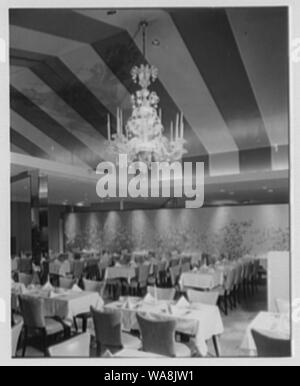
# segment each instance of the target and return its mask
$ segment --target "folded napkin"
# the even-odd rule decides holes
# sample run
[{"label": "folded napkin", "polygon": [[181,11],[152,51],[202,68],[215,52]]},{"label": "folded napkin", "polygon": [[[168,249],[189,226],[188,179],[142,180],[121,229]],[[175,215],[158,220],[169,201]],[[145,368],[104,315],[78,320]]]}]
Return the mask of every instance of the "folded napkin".
[{"label": "folded napkin", "polygon": [[52,299],[58,296],[58,294],[52,291],[50,291],[49,294],[49,298]]},{"label": "folded napkin", "polygon": [[42,290],[48,290],[52,291],[53,289],[53,287],[49,281],[42,287]]},{"label": "folded napkin", "polygon": [[151,294],[147,293],[148,294],[144,297],[143,301],[146,303],[151,303],[155,302],[155,299]]},{"label": "folded napkin", "polygon": [[124,308],[128,309],[132,309],[133,307],[133,305],[129,299],[125,302]]},{"label": "folded napkin", "polygon": [[106,350],[102,356],[102,358],[112,358],[115,356],[108,350]]},{"label": "folded napkin", "polygon": [[99,295],[99,299],[98,300],[95,308],[97,309],[95,310],[102,311],[104,310],[104,305],[105,305],[103,300]]},{"label": "folded napkin", "polygon": [[190,306],[190,304],[183,295],[178,301],[176,304],[176,307],[181,308],[185,308]]},{"label": "folded napkin", "polygon": [[77,284],[74,284],[72,288],[72,291],[75,292],[79,293],[83,291],[82,290]]}]

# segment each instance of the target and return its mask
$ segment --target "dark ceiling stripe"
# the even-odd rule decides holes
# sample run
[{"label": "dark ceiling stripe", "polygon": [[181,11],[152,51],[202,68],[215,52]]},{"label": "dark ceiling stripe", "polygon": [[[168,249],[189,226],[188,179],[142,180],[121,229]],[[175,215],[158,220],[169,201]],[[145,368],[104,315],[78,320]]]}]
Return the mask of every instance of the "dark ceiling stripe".
[{"label": "dark ceiling stripe", "polygon": [[[91,43],[100,39],[104,39],[121,31],[121,29],[102,22],[86,17],[75,12],[70,9],[11,9],[9,15],[10,24],[58,36],[62,36],[68,39],[75,40],[86,43]],[[86,20],[89,22],[84,22]]]},{"label": "dark ceiling stripe", "polygon": [[48,159],[54,159],[50,155],[34,143],[29,140],[18,132],[12,128],[11,127],[10,133],[11,143],[15,145],[24,151],[29,155],[34,157]]},{"label": "dark ceiling stripe", "polygon": [[[110,25],[76,13],[71,10],[45,10],[11,10],[10,15],[10,24],[19,26],[74,40],[91,44],[97,53],[117,77],[131,93],[136,90],[136,86],[132,84],[132,81],[130,73],[133,66],[144,61],[141,53],[132,38],[126,31]],[[158,93],[161,100],[161,106],[164,112],[163,120],[166,130],[166,135],[169,134],[171,120],[175,120],[178,112],[178,108],[161,83],[157,81],[153,88]],[[185,119],[187,146],[187,150],[193,154],[198,154],[206,156],[208,166],[208,152]]]},{"label": "dark ceiling stripe", "polygon": [[60,144],[83,161],[85,163],[95,169],[102,159],[97,155],[62,126],[47,114],[43,111],[24,95],[15,88],[11,86],[10,91],[11,108],[37,128],[49,137]]},{"label": "dark ceiling stripe", "polygon": [[[93,94],[68,68],[61,60],[55,57],[14,49],[10,50],[11,64],[18,66],[28,67],[62,99],[74,109],[84,120],[90,124],[105,138],[107,137],[107,118],[108,110]],[[114,131],[115,129],[115,118],[112,116],[112,125]]]},{"label": "dark ceiling stripe", "polygon": [[[170,13],[174,22],[182,36],[220,111],[239,149],[241,150],[270,147],[270,143],[255,96],[248,77],[226,13],[223,9],[195,9],[191,10],[171,10]],[[263,163],[271,166],[270,152],[265,152]],[[243,122],[248,123],[243,126]]]},{"label": "dark ceiling stripe", "polygon": [[242,150],[239,154],[240,168],[241,172],[268,171],[272,169],[272,151],[271,147],[267,147],[263,148],[259,148]]}]

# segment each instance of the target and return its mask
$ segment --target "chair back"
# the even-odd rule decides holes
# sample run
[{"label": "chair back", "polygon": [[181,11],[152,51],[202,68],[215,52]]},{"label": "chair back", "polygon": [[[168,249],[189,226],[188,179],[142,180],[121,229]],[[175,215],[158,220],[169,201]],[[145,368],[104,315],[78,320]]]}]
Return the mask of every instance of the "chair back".
[{"label": "chair back", "polygon": [[12,357],[15,357],[17,354],[17,349],[19,340],[23,327],[23,322],[20,322],[12,328]]},{"label": "chair back", "polygon": [[20,273],[22,272],[18,273],[18,279],[19,283],[21,283],[25,285],[25,287],[27,287],[31,284],[32,284],[33,277],[30,273],[30,275],[25,273]]},{"label": "chair back", "polygon": [[106,262],[100,262],[98,265],[99,272],[100,278],[100,280],[103,280],[105,277],[105,272],[108,266],[109,266],[109,262],[108,261]]},{"label": "chair back", "polygon": [[75,357],[79,358],[84,357],[90,357],[90,344],[91,338],[89,333],[85,333],[68,340],[64,342],[51,347],[48,349],[50,357],[57,358],[66,358]]},{"label": "chair back", "polygon": [[170,261],[170,262],[169,266],[172,267],[178,266],[180,263],[180,258],[172,258]]},{"label": "chair back", "polygon": [[83,282],[84,290],[90,292],[98,292],[101,296],[104,288],[104,284],[103,282],[93,281],[85,279],[83,279]]},{"label": "chair back", "polygon": [[122,317],[122,313],[114,311],[113,312],[99,311],[91,307],[91,312],[94,324],[95,331],[96,341],[102,345],[106,346],[115,347],[122,347],[122,336],[121,332],[122,322],[121,324]]},{"label": "chair back", "polygon": [[178,281],[180,276],[181,270],[181,268],[178,264],[177,266],[171,267],[169,269],[171,281],[172,286],[175,287],[178,283]]},{"label": "chair back", "polygon": [[235,268],[229,270],[225,279],[224,287],[227,292],[233,291],[231,290],[233,289],[235,282],[236,272]]},{"label": "chair back", "polygon": [[75,283],[75,280],[71,278],[60,277],[59,280],[59,287],[67,290],[71,289]]},{"label": "chair back", "polygon": [[238,263],[236,268],[235,285],[237,285],[241,284],[242,280],[243,271],[243,267],[241,263]]},{"label": "chair back", "polygon": [[176,320],[158,320],[150,319],[146,318],[139,314],[137,314],[137,318],[141,333],[142,341],[142,345],[143,351],[167,356],[170,357],[176,357],[175,340],[175,336]]},{"label": "chair back", "polygon": [[31,297],[33,296],[20,295],[19,300],[21,312],[24,320],[24,325],[29,328],[45,328],[46,324],[44,314],[44,300],[39,298]]},{"label": "chair back", "polygon": [[28,275],[32,273],[32,259],[30,258],[21,258],[19,262],[19,271],[22,273],[28,274]]},{"label": "chair back", "polygon": [[167,267],[167,262],[165,261],[159,261],[157,264],[157,269],[158,273],[163,272],[165,272]]},{"label": "chair back", "polygon": [[219,297],[219,293],[217,292],[209,291],[211,292],[205,292],[194,290],[188,289],[187,292],[188,300],[191,302],[196,303],[200,303],[210,305],[216,305]]},{"label": "chair back", "polygon": [[88,264],[85,268],[85,275],[87,279],[92,280],[98,280],[100,278],[100,274],[98,265],[98,261],[96,264]]},{"label": "chair back", "polygon": [[191,265],[192,259],[192,257],[190,256],[186,256],[182,258],[182,262],[183,266],[184,264],[188,264]]},{"label": "chair back", "polygon": [[77,260],[75,260],[73,264],[73,275],[75,279],[79,279],[83,276],[84,268],[84,262]]},{"label": "chair back", "polygon": [[148,286],[147,288],[147,292],[152,296],[154,297],[157,296],[157,300],[161,300],[170,301],[174,300],[174,298],[176,294],[176,289],[174,288],[160,288],[156,287]]},{"label": "chair back", "polygon": [[267,357],[265,358],[274,357],[286,357],[286,358],[291,356],[291,341],[289,340],[280,339],[272,337],[265,335],[260,332],[255,330],[251,330],[252,335],[256,345],[258,357]]},{"label": "chair back", "polygon": [[182,265],[181,268],[181,273],[188,272],[191,270],[190,263],[186,263]]},{"label": "chair back", "polygon": [[149,275],[151,266],[150,264],[143,264],[138,267],[138,283],[143,286],[144,285],[146,285],[148,280]]}]

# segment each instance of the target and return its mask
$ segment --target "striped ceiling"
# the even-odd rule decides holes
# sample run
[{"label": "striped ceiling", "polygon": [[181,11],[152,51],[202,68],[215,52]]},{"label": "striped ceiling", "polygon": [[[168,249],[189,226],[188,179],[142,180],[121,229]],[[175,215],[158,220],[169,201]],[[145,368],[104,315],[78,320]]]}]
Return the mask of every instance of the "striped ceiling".
[{"label": "striped ceiling", "polygon": [[[288,27],[286,8],[231,9],[121,10],[109,16],[106,10],[94,10],[16,9],[10,11],[11,117],[11,151],[74,165],[95,168],[101,160],[110,158],[106,145],[106,118],[108,112],[112,114],[114,128],[116,108],[121,105],[128,117],[130,113],[130,95],[135,89],[130,76],[130,69],[144,60],[141,47],[141,36],[137,33],[139,21],[146,19],[149,23],[147,53],[147,60],[159,68],[159,79],[153,87],[160,96],[165,129],[168,134],[171,121],[178,111],[183,111],[185,119],[188,159],[204,160],[207,172],[212,176],[258,171],[281,170],[288,168]],[[154,39],[159,39],[160,45],[151,44]]]}]

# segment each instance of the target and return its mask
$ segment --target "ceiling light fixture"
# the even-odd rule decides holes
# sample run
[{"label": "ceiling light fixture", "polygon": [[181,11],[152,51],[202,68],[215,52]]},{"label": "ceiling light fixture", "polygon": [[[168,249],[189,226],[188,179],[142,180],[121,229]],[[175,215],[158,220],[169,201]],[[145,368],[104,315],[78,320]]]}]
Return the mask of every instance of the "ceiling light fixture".
[{"label": "ceiling light fixture", "polygon": [[153,39],[152,41],[152,45],[158,47],[156,46],[160,46],[160,40],[156,38],[157,39]]},{"label": "ceiling light fixture", "polygon": [[[131,74],[133,82],[139,84],[140,88],[132,97],[132,114],[126,124],[124,124],[123,112],[119,107],[117,110],[117,134],[111,135],[111,120],[109,114],[107,120],[107,132],[109,144],[109,151],[116,155],[117,160],[119,154],[127,154],[129,162],[141,161],[147,163],[150,168],[152,162],[161,162],[163,161],[172,162],[181,160],[183,155],[187,152],[184,146],[186,142],[184,138],[184,118],[183,113],[177,113],[174,126],[174,121],[170,123],[170,139],[164,135],[164,127],[162,123],[162,110],[158,108],[160,100],[156,92],[149,90],[150,85],[158,79],[158,69],[146,63],[132,69]],[[143,45],[143,56],[146,62],[146,32],[148,24],[145,20],[139,24],[142,31]]]},{"label": "ceiling light fixture", "polygon": [[115,10],[111,10],[107,11],[107,15],[109,16],[112,16],[116,14],[118,12]]}]

